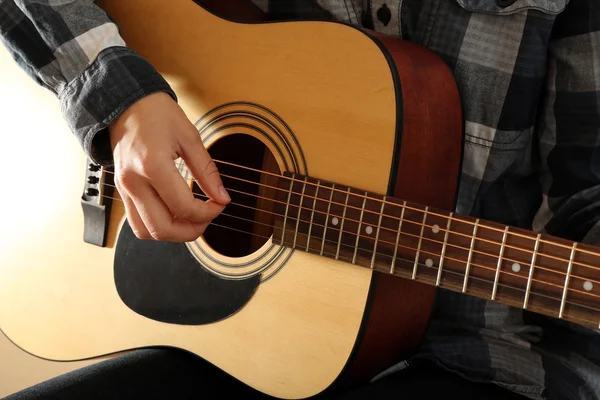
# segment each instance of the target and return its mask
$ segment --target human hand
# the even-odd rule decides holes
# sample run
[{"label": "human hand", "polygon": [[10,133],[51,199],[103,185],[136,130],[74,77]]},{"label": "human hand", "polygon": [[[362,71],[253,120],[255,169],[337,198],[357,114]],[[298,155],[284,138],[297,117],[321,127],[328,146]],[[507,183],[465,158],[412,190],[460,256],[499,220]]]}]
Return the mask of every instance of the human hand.
[{"label": "human hand", "polygon": [[[115,165],[115,184],[123,200],[128,220],[137,238],[178,242],[192,241],[201,236],[210,222],[221,213],[230,199],[223,185],[216,166],[204,146],[196,129],[178,105],[168,94],[161,92],[146,96],[129,107],[108,127]],[[174,162],[179,156],[183,159],[195,180],[209,198],[206,202],[194,197],[191,188],[177,169]]]}]

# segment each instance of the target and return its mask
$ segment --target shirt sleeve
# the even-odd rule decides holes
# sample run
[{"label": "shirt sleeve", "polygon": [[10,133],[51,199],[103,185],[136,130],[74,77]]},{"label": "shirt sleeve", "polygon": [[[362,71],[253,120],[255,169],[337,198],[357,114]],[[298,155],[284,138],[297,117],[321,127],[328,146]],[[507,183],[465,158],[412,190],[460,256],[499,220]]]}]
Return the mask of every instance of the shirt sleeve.
[{"label": "shirt sleeve", "polygon": [[592,244],[600,244],[600,27],[600,8],[595,0],[574,0],[557,19],[549,46],[547,88],[541,104],[538,131],[538,135],[542,166],[540,173],[544,194],[542,203],[534,221],[534,229],[572,240]]},{"label": "shirt sleeve", "polygon": [[103,165],[111,165],[112,153],[106,129],[123,111],[140,98],[157,91],[167,92],[176,100],[176,95],[170,86],[148,61],[127,46],[118,31],[118,27],[94,0],[69,0],[57,1],[37,0],[0,0],[0,39],[16,62],[34,79],[41,85],[54,93],[60,102],[61,110],[70,128],[80,142],[83,149],[92,160]]}]

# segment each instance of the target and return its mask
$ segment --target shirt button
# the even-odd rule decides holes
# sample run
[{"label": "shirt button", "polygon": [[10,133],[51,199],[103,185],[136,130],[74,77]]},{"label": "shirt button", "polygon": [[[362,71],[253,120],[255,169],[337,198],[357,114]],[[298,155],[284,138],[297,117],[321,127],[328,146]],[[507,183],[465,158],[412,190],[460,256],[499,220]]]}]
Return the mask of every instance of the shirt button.
[{"label": "shirt button", "polygon": [[377,12],[377,16],[378,20],[384,24],[384,26],[387,26],[391,19],[391,12],[387,5],[383,4],[378,10]]},{"label": "shirt button", "polygon": [[497,5],[504,8],[509,6],[515,3],[517,1],[515,0],[496,0]]}]

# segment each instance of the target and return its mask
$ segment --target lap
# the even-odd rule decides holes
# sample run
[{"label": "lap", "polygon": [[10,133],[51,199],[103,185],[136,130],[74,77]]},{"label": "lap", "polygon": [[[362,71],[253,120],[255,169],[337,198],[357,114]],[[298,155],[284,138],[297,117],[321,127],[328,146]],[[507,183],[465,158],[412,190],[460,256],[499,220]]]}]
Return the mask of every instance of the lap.
[{"label": "lap", "polygon": [[[133,398],[158,399],[175,397],[179,399],[224,397],[228,395],[250,399],[273,399],[256,391],[196,356],[180,350],[170,349],[142,349],[65,374],[9,396],[4,400],[55,399],[68,400],[85,398],[86,400],[105,399],[126,399]],[[377,382],[356,388],[343,390],[329,390],[314,399],[386,399],[397,398],[400,393],[404,399],[438,398],[455,395],[464,400],[481,398],[510,400],[523,398],[492,385],[472,383],[452,374],[432,366],[426,366],[413,369],[409,368]]]}]

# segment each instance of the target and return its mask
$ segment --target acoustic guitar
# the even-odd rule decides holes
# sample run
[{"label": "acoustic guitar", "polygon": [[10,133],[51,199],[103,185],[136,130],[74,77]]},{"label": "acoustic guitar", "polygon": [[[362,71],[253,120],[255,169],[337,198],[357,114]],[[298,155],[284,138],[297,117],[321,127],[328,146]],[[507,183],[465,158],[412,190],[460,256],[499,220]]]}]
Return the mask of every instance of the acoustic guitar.
[{"label": "acoustic guitar", "polygon": [[[50,138],[43,131],[11,136],[12,148],[44,147],[38,160],[21,153],[22,161],[2,165],[2,179],[11,189],[2,195],[10,208],[3,208],[0,277],[0,328],[17,346],[41,358],[64,361],[88,359],[156,345],[190,351],[259,391],[281,398],[307,398],[335,385],[361,383],[415,351],[423,338],[438,287],[596,328],[600,321],[600,257],[598,248],[454,213],[461,164],[463,125],[459,94],[450,70],[435,53],[408,42],[338,23],[319,21],[251,22],[229,19],[191,0],[104,0],[99,3],[116,21],[127,44],[149,60],[173,86],[181,105],[217,164],[233,201],[197,241],[182,243],[138,240],[133,234],[113,182],[113,170],[90,163],[74,143],[65,144],[69,133]],[[190,176],[183,160],[174,161],[198,198],[206,198]],[[31,120],[43,120],[42,109]]]}]

